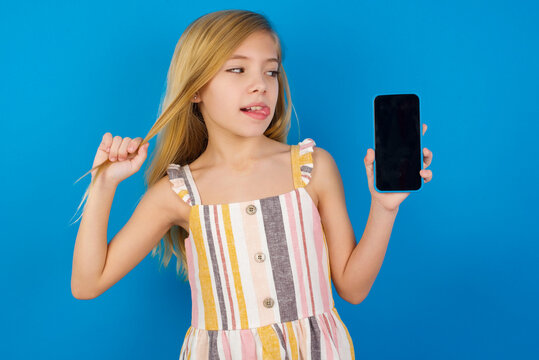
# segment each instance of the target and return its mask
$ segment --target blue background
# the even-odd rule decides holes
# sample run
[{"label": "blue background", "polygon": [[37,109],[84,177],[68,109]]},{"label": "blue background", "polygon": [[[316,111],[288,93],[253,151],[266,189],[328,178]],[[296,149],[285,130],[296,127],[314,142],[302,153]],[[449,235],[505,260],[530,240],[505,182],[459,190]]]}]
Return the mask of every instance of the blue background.
[{"label": "blue background", "polygon": [[[417,193],[412,193],[400,207],[382,269],[367,299],[357,306],[345,302],[334,292],[336,306],[353,338],[358,359],[537,359],[539,285],[537,213],[537,163],[539,7],[535,1],[419,1],[301,2],[279,1],[254,6],[252,1],[170,1],[106,1],[2,2],[0,12],[0,112],[3,143],[1,234],[3,253],[0,269],[2,311],[0,353],[3,359],[53,358],[58,359],[177,359],[190,319],[189,285],[175,276],[175,262],[160,271],[158,260],[149,255],[131,272],[100,297],[87,301],[73,298],[70,287],[73,248],[79,223],[69,225],[90,178],[74,184],[90,167],[103,133],[142,138],[154,123],[173,49],[186,26],[202,14],[227,8],[248,9],[266,14],[281,36],[285,51],[284,61],[300,126],[293,117],[289,144],[309,136],[334,156],[343,177],[350,216],[358,241],[364,231],[370,203],[363,160],[368,147],[373,147],[373,99],[377,94],[417,93],[421,101],[421,121],[429,126],[422,144],[433,151],[433,180]],[[145,190],[141,171],[119,186],[110,215],[109,240],[125,224]]]}]

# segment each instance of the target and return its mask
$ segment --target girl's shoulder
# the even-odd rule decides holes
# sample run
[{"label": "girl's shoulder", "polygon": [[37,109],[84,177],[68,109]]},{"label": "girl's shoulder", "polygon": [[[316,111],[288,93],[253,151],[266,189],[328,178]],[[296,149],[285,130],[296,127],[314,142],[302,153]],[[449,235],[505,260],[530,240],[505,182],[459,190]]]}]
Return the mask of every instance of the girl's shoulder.
[{"label": "girl's shoulder", "polygon": [[164,216],[169,219],[169,222],[174,225],[178,225],[184,228],[188,228],[188,221],[190,206],[183,201],[178,196],[178,186],[176,180],[171,181],[170,174],[167,169],[167,174],[160,179],[148,189],[145,195],[151,201],[156,204],[156,210],[162,211]]},{"label": "girl's shoulder", "polygon": [[[324,167],[330,166],[335,163],[335,162],[331,154],[325,149],[319,146],[313,138],[305,138],[297,144],[299,151],[299,155],[307,160],[312,158],[313,165],[317,165],[320,167]],[[317,166],[313,166],[313,169]]]},{"label": "girl's shoulder", "polygon": [[324,173],[328,169],[334,166],[336,166],[335,161],[330,153],[325,149],[319,146],[314,139],[310,138],[305,138],[304,140],[300,141],[297,145],[299,149],[299,153],[300,163],[304,162],[308,162],[308,166],[314,171],[319,170],[318,172]]},{"label": "girl's shoulder", "polygon": [[181,166],[177,164],[172,163],[168,165],[167,172],[167,176],[163,179],[167,179],[174,193],[182,199],[184,203],[188,205],[192,205],[193,199],[192,199],[189,191],[187,175],[188,170],[187,167]]},{"label": "girl's shoulder", "polygon": [[[309,184],[316,194],[318,199],[321,199],[325,197],[336,197],[342,190],[342,179],[336,161],[329,151],[315,144],[313,139],[313,145],[311,154],[312,164],[311,178]],[[311,142],[306,139],[306,143],[308,144]]]},{"label": "girl's shoulder", "polygon": [[340,180],[340,174],[333,156],[325,149],[319,146],[313,138],[306,138],[296,144],[296,155],[293,154],[293,167],[298,168],[298,174],[300,171],[302,182],[296,181],[297,186],[304,186],[313,199],[314,203],[318,206],[319,200],[329,193],[335,196],[338,191]]}]

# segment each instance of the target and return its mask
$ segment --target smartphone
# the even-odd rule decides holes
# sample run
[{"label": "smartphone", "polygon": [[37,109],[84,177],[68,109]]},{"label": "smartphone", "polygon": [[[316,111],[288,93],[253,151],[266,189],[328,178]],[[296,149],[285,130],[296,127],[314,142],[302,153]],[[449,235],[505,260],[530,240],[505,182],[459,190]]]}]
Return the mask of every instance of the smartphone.
[{"label": "smartphone", "polygon": [[422,188],[423,180],[419,173],[422,168],[423,156],[421,149],[421,141],[420,118],[419,97],[415,94],[395,94],[391,95],[377,95],[374,100],[374,138],[375,156],[374,167],[375,187],[378,192],[411,192],[418,191]]}]

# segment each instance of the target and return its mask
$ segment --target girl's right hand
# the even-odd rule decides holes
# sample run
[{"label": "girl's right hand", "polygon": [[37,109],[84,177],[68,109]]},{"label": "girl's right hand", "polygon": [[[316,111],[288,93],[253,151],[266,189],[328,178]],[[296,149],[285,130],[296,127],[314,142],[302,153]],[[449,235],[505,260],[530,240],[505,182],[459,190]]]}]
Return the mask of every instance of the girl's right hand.
[{"label": "girl's right hand", "polygon": [[[123,180],[137,172],[147,157],[147,151],[149,143],[139,146],[143,139],[139,137],[132,139],[128,137],[124,137],[116,136],[113,138],[111,133],[108,132],[103,135],[102,141],[98,148],[92,168],[104,162],[108,159],[112,162],[107,168],[101,171],[99,178],[109,184],[117,185]],[[97,170],[91,172],[93,178]]]}]

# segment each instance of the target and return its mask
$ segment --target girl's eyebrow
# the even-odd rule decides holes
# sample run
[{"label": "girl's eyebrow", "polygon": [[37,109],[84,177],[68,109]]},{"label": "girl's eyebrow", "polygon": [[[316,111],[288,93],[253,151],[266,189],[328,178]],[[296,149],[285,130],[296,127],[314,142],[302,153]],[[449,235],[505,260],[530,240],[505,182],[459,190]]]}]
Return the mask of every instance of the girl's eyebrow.
[{"label": "girl's eyebrow", "polygon": [[[249,59],[249,57],[243,55],[237,54],[230,56],[229,60],[236,59]],[[265,62],[274,62],[279,63],[279,60],[276,58],[269,58],[265,60],[267,61]]]}]

